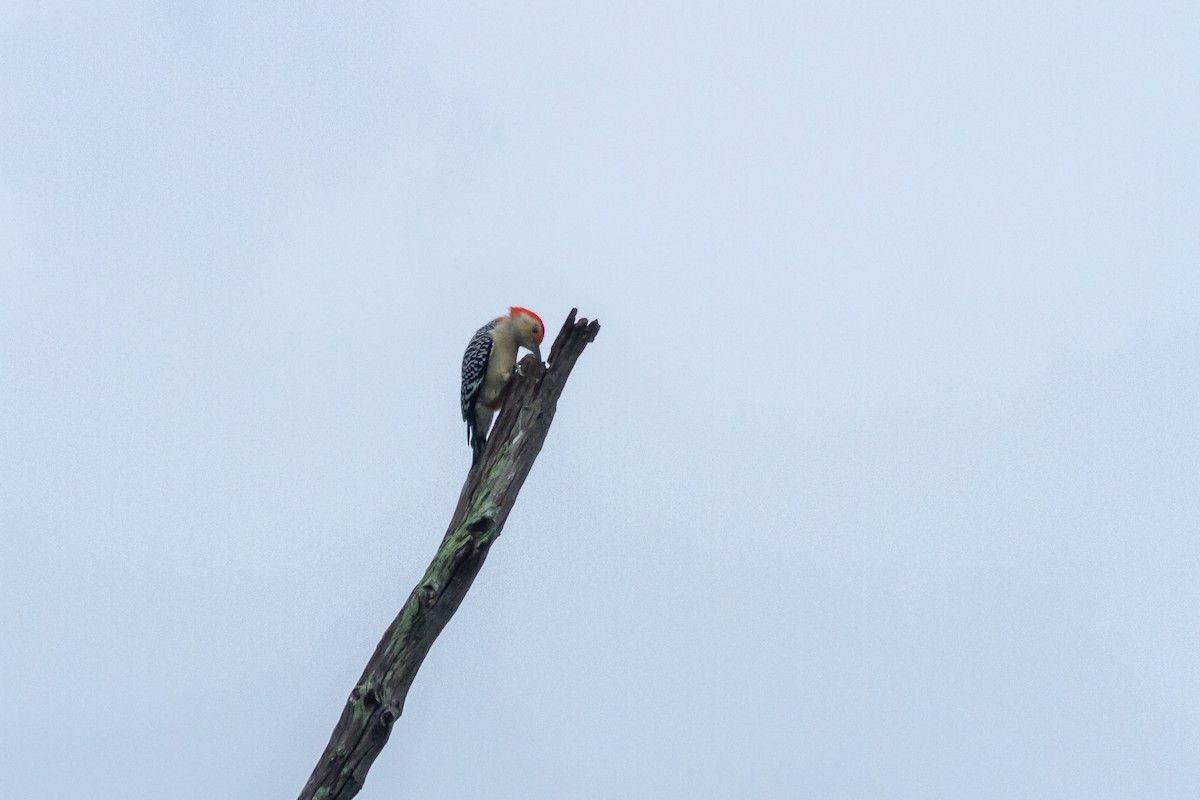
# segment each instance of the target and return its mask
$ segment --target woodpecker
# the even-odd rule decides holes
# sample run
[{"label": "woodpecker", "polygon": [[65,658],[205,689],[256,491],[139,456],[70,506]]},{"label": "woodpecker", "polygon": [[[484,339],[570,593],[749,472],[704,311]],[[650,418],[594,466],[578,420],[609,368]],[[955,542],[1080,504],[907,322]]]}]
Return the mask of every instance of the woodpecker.
[{"label": "woodpecker", "polygon": [[479,459],[487,442],[488,430],[495,412],[499,406],[499,395],[511,376],[515,366],[518,347],[529,349],[541,362],[540,345],[544,339],[545,329],[541,319],[535,312],[519,307],[512,307],[509,314],[498,318],[480,327],[468,343],[462,363],[461,406],[462,416],[468,427],[468,443],[473,449],[473,464]]}]

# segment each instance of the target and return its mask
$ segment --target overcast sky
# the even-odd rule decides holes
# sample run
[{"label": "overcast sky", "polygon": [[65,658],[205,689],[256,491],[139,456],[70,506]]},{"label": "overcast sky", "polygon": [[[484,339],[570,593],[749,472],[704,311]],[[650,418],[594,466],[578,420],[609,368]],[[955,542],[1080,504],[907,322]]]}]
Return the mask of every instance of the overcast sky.
[{"label": "overcast sky", "polygon": [[536,309],[554,332],[572,305],[604,326],[573,372],[545,448],[481,576],[427,660],[360,798],[1197,798],[1200,784],[1200,4],[1189,2],[637,3],[7,3],[0,10],[0,743],[6,796],[17,798],[293,798],[302,788],[375,644],[436,551],[471,459],[457,402],[461,352],[476,327],[516,303]]}]

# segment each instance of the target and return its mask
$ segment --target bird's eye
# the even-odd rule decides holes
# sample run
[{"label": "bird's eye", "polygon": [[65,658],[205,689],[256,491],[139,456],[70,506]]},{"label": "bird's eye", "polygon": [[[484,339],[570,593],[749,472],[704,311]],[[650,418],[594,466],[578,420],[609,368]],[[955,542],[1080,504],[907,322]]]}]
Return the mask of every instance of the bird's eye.
[{"label": "bird's eye", "polygon": [[533,328],[533,332],[536,336],[539,332],[539,328],[536,324]]}]

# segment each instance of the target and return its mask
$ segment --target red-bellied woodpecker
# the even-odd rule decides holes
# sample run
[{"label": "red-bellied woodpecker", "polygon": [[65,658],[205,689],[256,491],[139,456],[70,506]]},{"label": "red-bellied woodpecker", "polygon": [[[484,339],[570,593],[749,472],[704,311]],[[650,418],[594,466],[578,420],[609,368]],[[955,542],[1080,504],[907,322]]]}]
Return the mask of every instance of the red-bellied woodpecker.
[{"label": "red-bellied woodpecker", "polygon": [[473,449],[473,463],[478,460],[486,444],[490,424],[499,404],[499,395],[511,376],[515,366],[518,347],[523,347],[531,351],[541,361],[540,345],[544,339],[545,329],[541,318],[535,313],[522,307],[511,307],[509,315],[497,318],[478,329],[468,344],[462,362],[461,406],[463,418],[468,427],[468,443]]}]

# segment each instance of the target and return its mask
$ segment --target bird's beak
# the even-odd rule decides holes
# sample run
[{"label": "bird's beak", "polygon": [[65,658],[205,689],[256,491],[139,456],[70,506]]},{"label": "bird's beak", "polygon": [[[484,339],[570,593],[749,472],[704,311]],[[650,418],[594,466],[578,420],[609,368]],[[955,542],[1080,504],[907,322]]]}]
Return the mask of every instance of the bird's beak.
[{"label": "bird's beak", "polygon": [[540,347],[537,343],[534,343],[531,348],[530,348],[537,359],[539,363],[544,363],[543,359],[541,354]]}]

